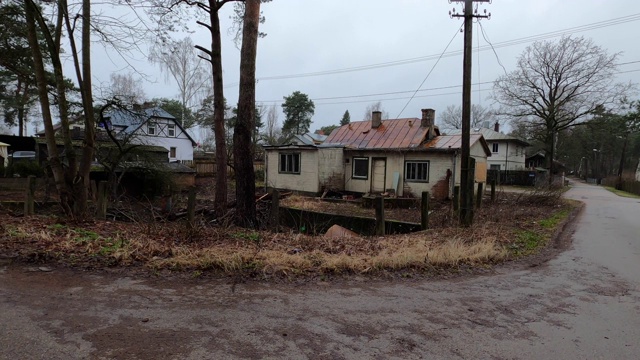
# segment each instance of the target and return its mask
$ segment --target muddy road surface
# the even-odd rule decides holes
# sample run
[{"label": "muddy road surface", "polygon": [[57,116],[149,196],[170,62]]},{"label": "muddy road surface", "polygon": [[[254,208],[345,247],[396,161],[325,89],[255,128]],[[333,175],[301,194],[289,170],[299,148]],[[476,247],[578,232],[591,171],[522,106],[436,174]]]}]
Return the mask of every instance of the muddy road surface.
[{"label": "muddy road surface", "polygon": [[637,359],[640,355],[640,200],[619,197],[595,186],[576,183],[566,196],[586,202],[586,207],[579,217],[570,247],[548,262],[530,266],[502,266],[492,274],[451,280],[412,280],[376,281],[360,278],[331,283],[315,282],[302,285],[284,284],[240,284],[233,286],[228,281],[200,279],[184,280],[151,278],[122,274],[100,273],[0,264],[0,359],[432,359]]}]

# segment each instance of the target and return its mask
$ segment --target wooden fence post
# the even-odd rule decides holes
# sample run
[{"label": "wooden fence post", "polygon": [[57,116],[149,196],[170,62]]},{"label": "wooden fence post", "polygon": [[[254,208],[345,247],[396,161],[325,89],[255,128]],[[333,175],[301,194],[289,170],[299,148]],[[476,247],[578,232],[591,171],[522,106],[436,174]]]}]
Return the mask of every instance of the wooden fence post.
[{"label": "wooden fence post", "polygon": [[495,202],[496,192],[496,180],[494,177],[491,182],[491,201],[492,203]]},{"label": "wooden fence post", "polygon": [[453,209],[456,213],[459,209],[459,198],[460,186],[454,186],[453,201]]},{"label": "wooden fence post", "polygon": [[36,180],[35,176],[31,175],[27,177],[26,197],[25,195],[24,212],[25,216],[34,214],[34,198],[35,194]]},{"label": "wooden fence post", "polygon": [[107,202],[108,204],[107,197],[107,181],[100,181],[98,185],[97,208],[97,218],[103,220],[106,218]]},{"label": "wooden fence post", "polygon": [[280,213],[279,200],[279,194],[278,190],[274,188],[271,192],[272,196],[271,210],[270,219],[270,225],[274,232],[279,232]]},{"label": "wooden fence post", "polygon": [[187,214],[188,222],[190,226],[194,226],[195,217],[196,197],[196,187],[192,185],[189,189],[188,197],[187,210]]},{"label": "wooden fence post", "polygon": [[482,203],[483,193],[483,183],[478,183],[477,189],[476,208],[480,208]]},{"label": "wooden fence post", "polygon": [[376,216],[375,235],[385,235],[385,227],[384,204],[384,198],[381,196],[377,196],[375,199],[375,212]]},{"label": "wooden fence post", "polygon": [[91,180],[90,183],[91,195],[91,199],[94,201],[98,200],[97,199],[97,185],[95,180]]},{"label": "wooden fence post", "polygon": [[424,191],[426,192],[422,192],[421,213],[421,226],[422,230],[424,230],[428,229],[429,206],[429,196],[430,198],[429,192]]}]

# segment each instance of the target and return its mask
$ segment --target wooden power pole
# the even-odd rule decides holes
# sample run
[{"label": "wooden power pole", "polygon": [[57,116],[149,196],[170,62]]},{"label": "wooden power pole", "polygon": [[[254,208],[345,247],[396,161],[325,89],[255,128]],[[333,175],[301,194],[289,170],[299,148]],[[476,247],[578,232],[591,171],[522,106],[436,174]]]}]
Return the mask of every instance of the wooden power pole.
[{"label": "wooden power pole", "polygon": [[460,189],[460,206],[459,217],[461,226],[470,226],[473,222],[473,207],[474,175],[470,170],[470,147],[471,101],[472,51],[472,40],[473,18],[490,18],[491,14],[487,14],[485,9],[484,14],[478,14],[477,10],[473,10],[473,3],[490,2],[492,0],[448,0],[451,2],[464,3],[464,11],[462,15],[454,9],[449,13],[452,18],[464,18],[463,84],[462,105],[461,164]]}]

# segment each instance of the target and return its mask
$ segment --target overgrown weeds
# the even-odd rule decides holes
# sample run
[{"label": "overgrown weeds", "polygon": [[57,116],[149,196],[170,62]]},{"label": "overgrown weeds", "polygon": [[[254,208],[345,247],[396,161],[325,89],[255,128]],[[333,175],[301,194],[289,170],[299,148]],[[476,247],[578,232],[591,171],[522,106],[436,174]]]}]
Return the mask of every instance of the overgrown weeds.
[{"label": "overgrown weeds", "polygon": [[470,229],[451,226],[455,219],[448,208],[435,211],[434,229],[403,235],[339,238],[305,235],[293,230],[278,233],[242,229],[231,226],[212,225],[199,216],[192,225],[185,221],[159,222],[151,218],[134,222],[100,221],[83,224],[65,224],[52,217],[9,218],[0,229],[0,253],[16,254],[19,258],[35,260],[51,259],[79,266],[143,266],[155,271],[165,269],[187,271],[197,277],[207,271],[221,274],[257,277],[284,276],[325,276],[337,274],[377,274],[390,271],[404,271],[427,272],[437,269],[453,269],[463,266],[482,266],[533,253],[546,244],[553,232],[572,210],[570,206],[556,198],[556,193],[546,194],[552,199],[540,200],[541,192],[528,196],[516,194],[502,196],[494,204],[486,200],[484,206],[476,211],[475,223]]}]

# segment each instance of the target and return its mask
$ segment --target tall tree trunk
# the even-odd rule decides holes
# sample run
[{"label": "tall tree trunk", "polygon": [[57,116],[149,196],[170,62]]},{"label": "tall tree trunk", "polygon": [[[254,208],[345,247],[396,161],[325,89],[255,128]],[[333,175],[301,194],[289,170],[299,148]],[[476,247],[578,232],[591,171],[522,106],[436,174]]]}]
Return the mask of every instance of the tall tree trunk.
[{"label": "tall tree trunk", "polygon": [[209,0],[210,12],[209,10],[211,28],[210,29],[212,39],[211,50],[211,56],[214,103],[214,129],[216,153],[215,199],[214,202],[214,207],[217,217],[223,216],[226,212],[228,187],[227,186],[227,155],[225,135],[225,102],[223,88],[223,79],[220,25],[218,10],[219,6],[215,0]]},{"label": "tall tree trunk", "polygon": [[95,136],[95,122],[93,106],[92,89],[90,47],[91,43],[90,34],[91,8],[89,0],[83,0],[82,19],[82,77],[77,80],[83,85],[81,90],[84,116],[84,137],[81,162],[74,180],[74,191],[77,197],[76,200],[75,215],[81,217],[87,216],[88,200],[88,191],[90,184],[90,172],[92,161],[94,156]]},{"label": "tall tree trunk", "polygon": [[64,171],[57,147],[56,142],[47,88],[47,82],[43,60],[42,52],[39,46],[36,29],[36,5],[30,0],[25,0],[25,10],[28,39],[33,56],[35,75],[42,114],[48,153],[48,160],[52,170],[57,190],[59,194],[61,206],[67,215],[71,215],[71,209],[69,206],[70,195],[67,189],[64,177]]},{"label": "tall tree trunk", "polygon": [[18,120],[19,132],[18,136],[25,136],[25,131],[26,125],[24,120],[25,114],[25,106],[28,96],[28,84],[22,82],[19,77],[16,92],[16,98],[20,98],[18,105],[18,114],[17,116]]},{"label": "tall tree trunk", "polygon": [[260,16],[260,0],[246,0],[245,8],[240,66],[240,83],[237,119],[234,130],[234,162],[236,174],[236,219],[239,225],[250,227],[256,226],[255,187],[255,175],[253,165],[253,152],[246,149],[251,149],[252,135],[255,125],[255,78],[258,31]]}]

